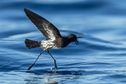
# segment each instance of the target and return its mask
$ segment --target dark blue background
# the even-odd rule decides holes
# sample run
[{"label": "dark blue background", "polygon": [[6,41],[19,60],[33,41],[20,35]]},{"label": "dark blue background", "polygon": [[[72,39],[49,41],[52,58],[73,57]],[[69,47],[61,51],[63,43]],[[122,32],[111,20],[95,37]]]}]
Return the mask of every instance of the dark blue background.
[{"label": "dark blue background", "polygon": [[[0,84],[42,84],[51,80],[55,80],[60,84],[125,84],[126,82],[126,23],[126,0],[2,0],[0,3]],[[65,48],[57,50],[57,49],[50,51],[57,60],[59,68],[57,74],[53,74],[51,69],[53,66],[53,62],[49,55],[45,53],[41,56],[37,63],[31,70],[32,71],[27,71],[28,66],[33,62],[41,50],[42,49],[32,49],[30,50],[25,47],[24,40],[27,38],[41,41],[44,37],[31,22],[26,16],[23,10],[25,7],[39,14],[44,17],[50,21],[61,31],[62,35],[67,35],[73,33],[79,36],[84,37],[79,39],[80,44],[77,47],[74,43]]]}]

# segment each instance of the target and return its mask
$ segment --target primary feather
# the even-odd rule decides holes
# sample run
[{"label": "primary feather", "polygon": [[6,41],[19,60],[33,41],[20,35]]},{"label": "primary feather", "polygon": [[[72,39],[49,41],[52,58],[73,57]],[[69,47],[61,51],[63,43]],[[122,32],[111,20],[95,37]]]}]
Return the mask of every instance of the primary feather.
[{"label": "primary feather", "polygon": [[51,23],[44,18],[37,14],[27,9],[24,9],[25,12],[28,17],[36,26],[42,33],[46,38],[46,39],[50,39],[54,40],[59,37],[61,37],[59,30]]}]

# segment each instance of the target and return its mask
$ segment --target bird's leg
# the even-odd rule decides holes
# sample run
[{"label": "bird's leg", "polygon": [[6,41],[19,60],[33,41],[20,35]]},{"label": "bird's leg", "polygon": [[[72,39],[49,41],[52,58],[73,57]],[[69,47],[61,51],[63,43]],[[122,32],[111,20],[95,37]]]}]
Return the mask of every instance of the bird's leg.
[{"label": "bird's leg", "polygon": [[55,72],[58,67],[57,66],[56,60],[52,55],[48,49],[47,51],[49,55],[50,55],[54,62],[55,70]]},{"label": "bird's leg", "polygon": [[35,64],[41,55],[44,51],[42,51],[38,56],[34,62],[34,63],[29,66],[28,70],[30,70]]}]

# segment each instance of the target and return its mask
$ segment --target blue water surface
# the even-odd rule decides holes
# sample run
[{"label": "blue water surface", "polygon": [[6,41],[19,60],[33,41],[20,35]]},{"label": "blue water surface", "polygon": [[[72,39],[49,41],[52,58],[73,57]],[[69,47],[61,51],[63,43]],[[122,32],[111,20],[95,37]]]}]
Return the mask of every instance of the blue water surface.
[{"label": "blue water surface", "polygon": [[[0,84],[44,84],[50,81],[55,81],[59,84],[126,84],[126,25],[126,0],[1,0],[0,3]],[[54,49],[50,51],[57,60],[58,66],[59,68],[56,74],[52,71],[53,66],[53,61],[47,53],[43,53],[39,60],[37,62],[35,66],[28,72],[27,69],[34,61],[41,51],[41,49],[28,49],[25,47],[24,40],[27,38],[40,41],[45,38],[44,37],[31,22],[26,16],[24,12],[24,8],[27,8],[39,14],[47,19],[51,22],[60,30],[62,35],[67,35],[71,33],[78,35],[84,38],[79,38],[79,45],[77,46],[73,43],[67,47],[62,49]]]}]

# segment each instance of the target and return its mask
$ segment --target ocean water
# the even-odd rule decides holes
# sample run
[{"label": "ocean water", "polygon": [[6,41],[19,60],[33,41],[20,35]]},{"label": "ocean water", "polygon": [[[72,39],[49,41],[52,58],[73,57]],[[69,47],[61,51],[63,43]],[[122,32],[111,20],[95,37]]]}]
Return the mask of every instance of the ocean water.
[{"label": "ocean water", "polygon": [[[126,84],[126,25],[126,0],[31,0],[2,0],[0,3],[0,84],[43,84],[47,83],[51,81],[55,81],[59,84]],[[52,55],[56,58],[59,67],[56,74],[52,69],[53,67],[53,61],[50,57],[46,52],[42,54],[40,58],[30,71],[27,71],[27,69],[34,61],[41,51],[41,49],[28,49],[25,47],[24,40],[27,38],[40,41],[45,38],[44,37],[31,22],[26,16],[23,10],[25,7],[39,14],[47,19],[51,22],[60,30],[62,35],[67,35],[71,33],[75,34],[84,38],[78,38],[79,44],[77,47],[73,42],[65,48],[61,49],[55,49],[51,50]]]}]

